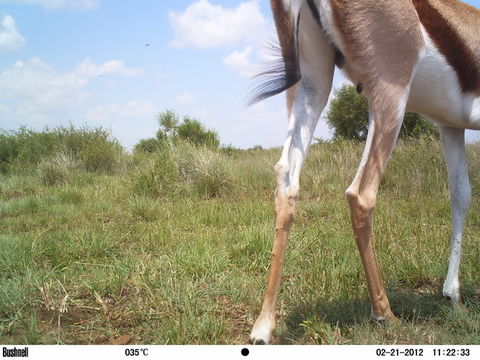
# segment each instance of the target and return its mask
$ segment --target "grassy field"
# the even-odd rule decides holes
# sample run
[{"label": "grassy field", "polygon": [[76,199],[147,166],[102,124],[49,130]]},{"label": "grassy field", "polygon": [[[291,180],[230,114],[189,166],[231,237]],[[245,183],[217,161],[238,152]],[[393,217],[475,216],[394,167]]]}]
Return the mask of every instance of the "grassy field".
[{"label": "grassy field", "polygon": [[[107,344],[121,336],[128,336],[136,344],[244,344],[260,308],[265,288],[274,228],[273,198],[274,192],[273,166],[279,156],[279,149],[223,152],[181,145],[156,154],[119,155],[113,172],[90,171],[62,153],[20,173],[0,176],[0,344]],[[288,249],[278,309],[279,318],[273,342],[282,344],[480,344],[480,146],[471,144],[468,148],[473,200],[466,227],[461,275],[464,307],[452,307],[440,294],[447,266],[450,237],[450,211],[445,166],[438,142],[433,139],[399,143],[382,183],[375,215],[375,230],[378,255],[393,309],[402,322],[394,327],[375,323],[369,320],[370,306],[363,271],[352,235],[344,193],[360,160],[362,145],[347,142],[318,144],[313,147],[302,176],[301,197]]]}]

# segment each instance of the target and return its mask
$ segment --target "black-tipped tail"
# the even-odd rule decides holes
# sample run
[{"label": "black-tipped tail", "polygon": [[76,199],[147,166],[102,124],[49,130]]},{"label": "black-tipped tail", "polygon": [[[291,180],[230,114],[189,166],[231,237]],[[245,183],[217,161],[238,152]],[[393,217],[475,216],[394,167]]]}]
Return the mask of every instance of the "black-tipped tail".
[{"label": "black-tipped tail", "polygon": [[271,47],[275,59],[270,64],[266,66],[266,70],[256,76],[257,84],[253,91],[252,96],[249,101],[250,105],[258,102],[287,90],[298,82],[301,78],[298,49],[298,32],[300,19],[300,15],[287,5],[284,1],[278,0],[271,0],[271,5],[277,31],[280,46],[276,45]]},{"label": "black-tipped tail", "polygon": [[296,53],[294,57],[285,59],[282,54],[282,50],[277,44],[276,46],[270,46],[275,59],[265,66],[265,70],[254,77],[256,84],[252,92],[252,94],[248,102],[248,105],[252,105],[275,95],[282,93],[297,83],[301,78],[301,74],[298,62],[298,57]]}]

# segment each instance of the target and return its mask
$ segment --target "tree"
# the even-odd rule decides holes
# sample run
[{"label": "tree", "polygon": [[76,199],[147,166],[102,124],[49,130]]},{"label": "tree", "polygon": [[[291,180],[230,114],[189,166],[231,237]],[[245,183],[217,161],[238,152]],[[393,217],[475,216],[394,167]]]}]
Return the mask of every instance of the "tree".
[{"label": "tree", "polygon": [[439,132],[437,127],[426,120],[423,117],[416,113],[406,113],[403,121],[402,128],[400,132],[400,138],[418,138],[425,135],[431,135],[435,137],[439,137]]},{"label": "tree", "polygon": [[161,129],[157,133],[157,138],[162,139],[166,136],[166,137],[173,138],[176,136],[176,130],[179,123],[179,119],[177,114],[170,110],[167,110],[159,114],[157,118]]},{"label": "tree", "polygon": [[[334,138],[353,139],[353,140],[362,141],[366,139],[368,130],[369,115],[368,110],[368,103],[365,97],[357,93],[354,86],[344,85],[335,92],[335,97],[331,102],[326,118],[328,126],[334,130]],[[418,138],[424,135],[432,135],[438,137],[439,133],[437,128],[419,115],[412,113],[406,113],[404,119],[400,133],[400,138]]]},{"label": "tree", "polygon": [[135,146],[135,151],[150,152],[154,152],[162,149],[162,146],[166,143],[173,143],[180,140],[186,141],[199,146],[205,146],[213,148],[218,148],[220,144],[218,133],[214,130],[206,129],[203,124],[199,121],[186,116],[181,123],[177,114],[170,110],[166,110],[158,115],[157,117],[160,128],[156,133],[156,137],[142,140]]},{"label": "tree", "polygon": [[220,144],[219,138],[217,132],[213,130],[207,130],[198,120],[185,117],[182,123],[177,128],[177,135],[178,139],[181,139],[192,143],[196,145],[209,146],[207,147],[218,148]]},{"label": "tree", "polygon": [[158,151],[160,148],[160,143],[158,139],[159,138],[149,138],[147,139],[142,139],[134,146],[134,150],[146,153],[152,153]]},{"label": "tree", "polygon": [[335,91],[335,97],[331,102],[329,110],[327,114],[327,123],[330,128],[334,130],[334,138],[337,139],[342,138],[356,140],[358,141],[366,139],[368,128],[368,123],[369,117],[367,100],[362,96],[357,93],[355,87],[351,86],[342,86],[341,88]]}]

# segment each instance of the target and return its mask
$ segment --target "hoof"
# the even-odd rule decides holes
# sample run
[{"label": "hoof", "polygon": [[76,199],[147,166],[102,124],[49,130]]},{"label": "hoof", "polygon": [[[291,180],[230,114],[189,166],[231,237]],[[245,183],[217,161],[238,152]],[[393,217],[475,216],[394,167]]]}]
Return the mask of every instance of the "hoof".
[{"label": "hoof", "polygon": [[376,316],[373,314],[372,313],[371,319],[377,323],[391,325],[400,323],[400,320],[390,311],[387,315],[383,316]]},{"label": "hoof", "polygon": [[399,324],[401,321],[392,313],[390,317],[386,319],[386,322],[390,324]]},{"label": "hoof", "polygon": [[460,303],[461,301],[460,288],[458,281],[445,281],[444,285],[443,286],[442,293],[445,299],[453,303]]},{"label": "hoof", "polygon": [[444,291],[443,295],[444,299],[452,303],[453,304],[460,304],[461,302],[461,297],[459,293],[452,293],[454,294],[445,293]]},{"label": "hoof", "polygon": [[250,335],[249,343],[255,345],[265,345],[270,343],[272,337],[273,331],[275,324],[274,320],[266,318],[265,320],[260,318],[255,324]]},{"label": "hoof", "polygon": [[249,340],[249,344],[254,345],[266,345],[266,342],[262,339],[254,339],[250,338]]}]

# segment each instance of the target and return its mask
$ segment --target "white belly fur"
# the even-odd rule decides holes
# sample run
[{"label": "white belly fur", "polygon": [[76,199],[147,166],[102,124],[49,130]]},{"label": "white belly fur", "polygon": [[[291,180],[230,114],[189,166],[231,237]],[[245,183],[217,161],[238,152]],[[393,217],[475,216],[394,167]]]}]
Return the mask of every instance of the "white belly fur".
[{"label": "white belly fur", "polygon": [[465,94],[461,90],[456,72],[448,63],[446,59],[435,46],[426,32],[422,27],[425,43],[426,45],[416,67],[411,86],[410,94],[407,105],[407,111],[417,112],[422,114],[442,126],[456,127],[472,129],[480,129],[480,98],[470,94]]},{"label": "white belly fur", "polygon": [[[449,64],[447,60],[436,47],[425,29],[421,26],[425,44],[426,44],[420,57],[414,73],[407,105],[407,111],[420,113],[441,126],[480,130],[480,97],[470,94],[463,93],[460,87],[458,77],[455,71]],[[341,52],[345,53],[344,45],[340,34],[334,24],[330,0],[316,0],[323,27],[328,36]],[[355,83],[359,81],[346,63],[342,71],[348,79]]]}]

